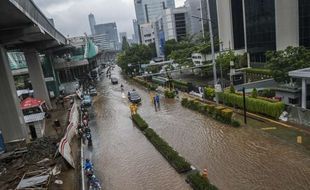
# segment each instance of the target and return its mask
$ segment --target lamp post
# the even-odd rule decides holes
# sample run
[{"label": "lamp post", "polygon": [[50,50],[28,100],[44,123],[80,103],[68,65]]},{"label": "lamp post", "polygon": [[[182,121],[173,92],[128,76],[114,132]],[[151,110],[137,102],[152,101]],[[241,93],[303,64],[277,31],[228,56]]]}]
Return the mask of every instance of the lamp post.
[{"label": "lamp post", "polygon": [[204,20],[208,21],[209,29],[210,38],[211,48],[212,61],[213,69],[214,87],[216,91],[215,95],[216,103],[217,105],[219,102],[218,93],[216,93],[221,91],[221,88],[219,84],[218,86],[217,79],[217,74],[215,58],[214,45],[214,39],[212,27],[212,22],[210,12],[209,0],[206,0],[207,6],[207,19],[205,19],[203,18],[202,7],[202,0],[200,0],[200,8],[201,16],[200,18],[196,16],[192,16],[192,17],[200,19],[202,23],[202,34],[204,38],[205,36],[204,31],[203,20]]},{"label": "lamp post", "polygon": [[[214,40],[212,26],[210,11],[209,0],[206,0],[207,4],[207,18],[209,26],[210,39],[211,45],[212,62],[213,67],[213,71],[214,85],[215,89],[219,88],[216,86],[218,86],[217,81],[217,77],[216,64],[215,59],[214,44]],[[218,93],[215,93],[216,104],[220,103],[219,102]]]}]

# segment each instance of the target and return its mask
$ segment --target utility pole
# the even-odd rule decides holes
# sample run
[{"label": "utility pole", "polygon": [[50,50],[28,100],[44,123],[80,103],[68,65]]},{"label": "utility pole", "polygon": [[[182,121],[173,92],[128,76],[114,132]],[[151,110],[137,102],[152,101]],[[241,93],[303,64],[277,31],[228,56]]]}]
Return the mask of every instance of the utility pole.
[{"label": "utility pole", "polygon": [[[214,43],[214,39],[213,35],[212,24],[210,12],[209,0],[206,0],[207,4],[207,18],[209,26],[210,39],[211,45],[212,62],[213,66],[214,85],[215,89],[217,88],[217,77],[216,64],[215,60]],[[220,103],[219,102],[218,93],[216,92],[215,94],[216,104]]]},{"label": "utility pole", "polygon": [[205,35],[204,26],[204,22],[202,8],[202,0],[200,0],[200,12],[201,20],[200,18],[202,31],[203,40],[205,40]]}]

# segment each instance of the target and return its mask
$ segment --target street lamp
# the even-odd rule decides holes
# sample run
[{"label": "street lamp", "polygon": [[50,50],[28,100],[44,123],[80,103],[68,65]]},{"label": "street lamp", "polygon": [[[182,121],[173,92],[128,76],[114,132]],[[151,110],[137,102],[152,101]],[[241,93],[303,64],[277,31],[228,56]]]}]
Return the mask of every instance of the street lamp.
[{"label": "street lamp", "polygon": [[[199,19],[203,20],[207,20],[208,21],[209,29],[210,38],[211,46],[211,51],[212,59],[213,71],[214,83],[214,87],[216,91],[216,92],[220,92],[221,90],[221,86],[217,84],[217,77],[216,64],[215,60],[214,43],[214,39],[212,27],[212,22],[210,12],[209,0],[206,0],[207,4],[207,19],[202,18],[202,0],[200,2],[201,19],[200,17]],[[218,94],[219,93],[215,93],[216,104],[220,103],[219,102]],[[202,28],[202,32],[204,38],[204,28],[203,28]],[[195,18],[198,18],[194,16],[192,16]],[[203,27],[203,23],[202,22],[202,26]]]}]

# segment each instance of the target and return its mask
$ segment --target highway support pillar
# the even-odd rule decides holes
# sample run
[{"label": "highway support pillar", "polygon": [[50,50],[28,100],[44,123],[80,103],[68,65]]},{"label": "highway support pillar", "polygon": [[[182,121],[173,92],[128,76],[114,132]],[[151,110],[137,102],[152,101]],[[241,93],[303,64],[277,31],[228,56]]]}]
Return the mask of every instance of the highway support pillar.
[{"label": "highway support pillar", "polygon": [[24,49],[24,53],[26,61],[28,66],[29,74],[31,82],[34,92],[34,97],[39,99],[44,100],[49,108],[53,108],[52,107],[49,95],[46,84],[40,59],[39,54],[35,49]]},{"label": "highway support pillar", "polygon": [[0,121],[1,121],[0,125],[0,129],[2,132],[5,142],[8,142],[27,138],[27,134],[24,120],[22,112],[20,108],[20,104],[18,100],[16,89],[11,69],[10,69],[8,57],[6,49],[0,45],[0,82],[1,86],[0,93]]}]

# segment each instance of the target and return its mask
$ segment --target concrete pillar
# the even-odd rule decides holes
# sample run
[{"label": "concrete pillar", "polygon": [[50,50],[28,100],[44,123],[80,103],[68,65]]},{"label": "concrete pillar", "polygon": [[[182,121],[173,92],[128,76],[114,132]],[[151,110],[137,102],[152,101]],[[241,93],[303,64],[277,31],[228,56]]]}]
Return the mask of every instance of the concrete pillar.
[{"label": "concrete pillar", "polygon": [[223,49],[233,49],[234,47],[233,32],[232,13],[231,4],[231,0],[221,0],[217,1],[217,9],[218,21],[219,39],[222,43],[223,41]]},{"label": "concrete pillar", "polygon": [[295,46],[295,47],[299,46],[299,14],[298,1],[296,0],[275,0],[275,11],[276,33],[276,49],[278,50],[282,50],[286,49],[287,46]]},{"label": "concrete pillar", "polygon": [[7,52],[0,44],[0,79],[1,83],[0,98],[1,103],[0,110],[0,128],[3,134],[5,142],[27,138],[27,135],[23,115],[21,111],[20,106],[17,95],[13,77],[9,64]]},{"label": "concrete pillar", "polygon": [[28,67],[31,82],[34,92],[34,97],[37,98],[41,99],[46,101],[47,106],[50,108],[52,108],[51,103],[44,76],[41,64],[40,59],[38,52],[34,49],[25,49],[24,52],[26,60]]},{"label": "concrete pillar", "polygon": [[305,109],[306,109],[307,101],[307,97],[306,99],[307,95],[307,88],[306,79],[303,78],[302,81],[302,94],[301,107]]}]

